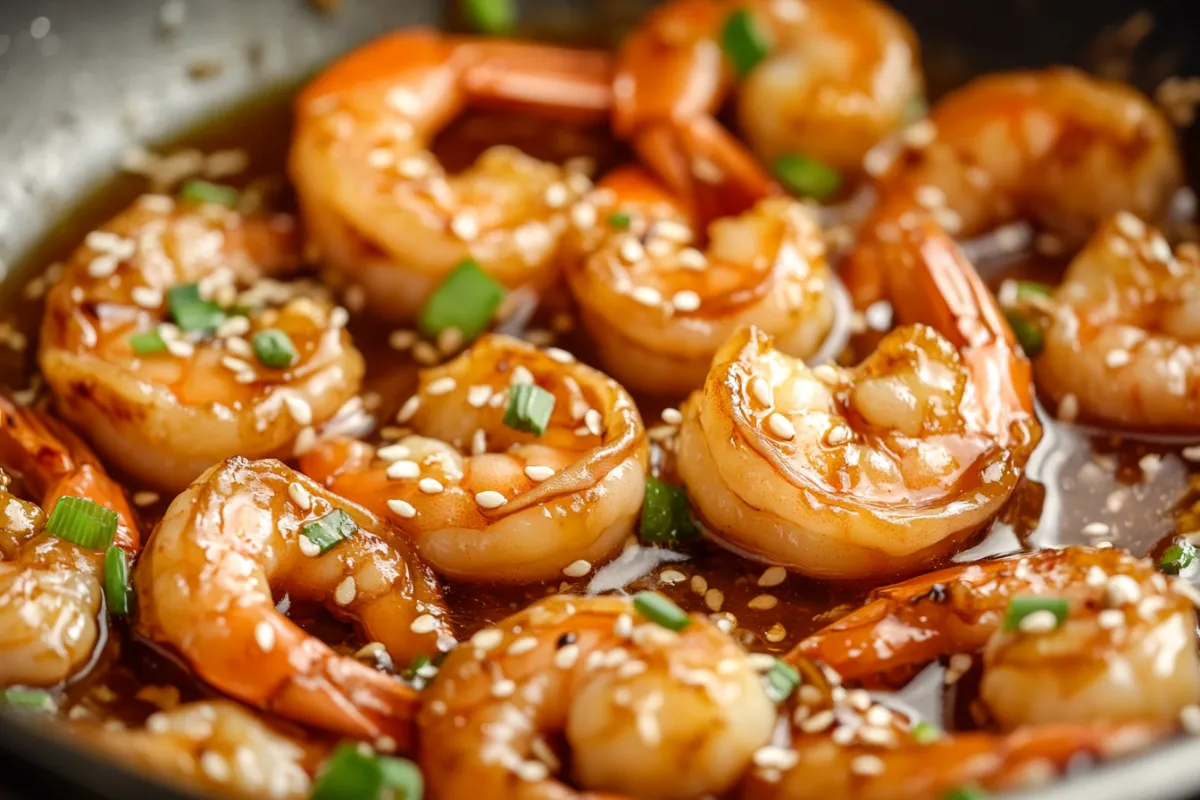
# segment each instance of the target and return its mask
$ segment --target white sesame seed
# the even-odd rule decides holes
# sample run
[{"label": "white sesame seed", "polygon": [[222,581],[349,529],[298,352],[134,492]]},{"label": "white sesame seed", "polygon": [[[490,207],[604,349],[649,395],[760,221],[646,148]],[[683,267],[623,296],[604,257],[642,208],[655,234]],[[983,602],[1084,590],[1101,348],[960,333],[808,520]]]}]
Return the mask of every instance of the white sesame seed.
[{"label": "white sesame seed", "polygon": [[1097,619],[1098,625],[1103,629],[1112,629],[1123,626],[1125,619],[1125,615],[1123,611],[1115,609],[1105,609],[1099,612]]},{"label": "white sesame seed", "polygon": [[554,347],[548,347],[543,352],[554,361],[561,364],[571,364],[575,362],[575,357],[569,352],[560,348]]},{"label": "white sesame seed", "polygon": [[632,264],[638,263],[644,259],[646,254],[643,245],[635,238],[629,237],[624,239],[619,249],[619,253],[622,259],[626,262]]},{"label": "white sesame seed", "polygon": [[885,769],[885,763],[877,756],[866,754],[855,757],[851,762],[850,767],[852,773],[862,776],[876,776],[882,774]]},{"label": "white sesame seed", "polygon": [[1141,599],[1141,590],[1137,581],[1130,576],[1121,574],[1110,577],[1105,587],[1104,597],[1106,605],[1111,608],[1117,608],[1136,603]]},{"label": "white sesame seed", "polygon": [[205,750],[201,755],[199,761],[201,769],[205,776],[216,783],[223,784],[230,781],[232,774],[232,770],[227,759],[218,752],[211,750]]},{"label": "white sesame seed", "polygon": [[1094,521],[1083,526],[1082,533],[1087,536],[1107,536],[1110,532],[1110,526],[1104,522]]},{"label": "white sesame seed", "polygon": [[291,482],[288,486],[288,495],[292,502],[302,511],[307,511],[311,509],[312,503],[311,495],[304,486],[296,482]]},{"label": "white sesame seed", "polygon": [[330,326],[335,329],[345,328],[349,321],[349,314],[348,310],[340,306],[333,308],[330,314]]},{"label": "white sesame seed", "polygon": [[672,425],[678,425],[682,423],[683,417],[680,411],[673,407],[668,407],[662,410],[661,417],[665,423]]},{"label": "white sesame seed", "polygon": [[630,295],[635,301],[641,304],[651,306],[656,306],[662,304],[662,298],[660,293],[652,287],[646,286],[638,286],[633,289]]},{"label": "white sesame seed", "polygon": [[750,382],[749,388],[752,395],[759,404],[770,407],[773,403],[773,393],[767,381],[761,377],[755,377]]},{"label": "white sesame seed", "polygon": [[767,419],[767,425],[771,432],[777,437],[788,442],[795,437],[795,431],[794,427],[789,419],[781,414],[777,413],[771,413]]},{"label": "white sesame seed", "polygon": [[398,329],[390,333],[388,339],[388,343],[391,348],[398,351],[405,351],[412,347],[417,342],[419,337],[416,332],[410,330]]},{"label": "white sesame seed", "polygon": [[498,508],[506,504],[507,500],[504,495],[497,491],[488,490],[479,492],[475,496],[475,502],[484,509],[493,509]]},{"label": "white sesame seed", "polygon": [[143,507],[153,505],[159,501],[160,496],[157,492],[146,490],[136,492],[133,496],[133,501],[136,506]]},{"label": "white sesame seed", "polygon": [[194,353],[194,346],[189,342],[178,339],[173,340],[165,340],[166,349],[174,356],[181,358],[190,358]]},{"label": "white sesame seed", "polygon": [[386,476],[393,480],[414,479],[419,477],[421,470],[420,466],[417,462],[409,460],[398,460],[388,465],[386,469]]},{"label": "white sesame seed", "polygon": [[770,594],[760,594],[748,601],[747,606],[752,609],[759,610],[769,610],[775,607],[778,603],[778,599],[774,596]]},{"label": "white sesame seed", "polygon": [[757,582],[758,586],[766,588],[778,586],[783,583],[787,576],[787,570],[781,566],[771,566],[766,569],[759,578]]},{"label": "white sesame seed", "polygon": [[250,320],[244,316],[231,316],[224,321],[217,329],[215,335],[219,338],[238,337],[243,336],[249,332],[251,327]]},{"label": "white sesame seed", "polygon": [[475,648],[482,651],[489,651],[494,649],[501,644],[504,635],[502,631],[496,628],[484,628],[474,634],[470,640],[470,644]]},{"label": "white sesame seed", "polygon": [[694,311],[700,308],[701,304],[701,299],[695,291],[685,290],[674,294],[672,298],[672,304],[678,311],[689,312]]},{"label": "white sesame seed", "polygon": [[548,480],[556,473],[552,467],[536,465],[525,466],[524,472],[527,477],[531,480],[539,483]]},{"label": "white sesame seed", "polygon": [[1196,462],[1200,462],[1200,445],[1185,447],[1182,451],[1182,455],[1185,460]]},{"label": "white sesame seed", "polygon": [[835,715],[833,711],[829,709],[825,709],[802,721],[799,726],[804,733],[819,733],[829,728],[835,720]]},{"label": "white sesame seed", "polygon": [[298,540],[298,546],[302,554],[308,557],[316,557],[321,555],[321,550],[320,545],[307,536],[301,535]]},{"label": "white sesame seed", "polygon": [[456,386],[456,380],[452,377],[446,376],[434,380],[424,387],[425,393],[434,396],[440,396],[453,391]]},{"label": "white sesame seed", "polygon": [[341,606],[346,606],[353,602],[357,592],[357,586],[353,576],[346,576],[337,586],[335,590],[334,597],[336,603]]},{"label": "white sesame seed", "polygon": [[1073,422],[1078,418],[1079,408],[1078,398],[1072,393],[1068,393],[1062,397],[1059,403],[1057,411],[1057,415],[1059,419],[1065,422]]},{"label": "white sesame seed", "polygon": [[389,462],[394,462],[400,460],[407,459],[411,454],[410,448],[402,444],[393,444],[381,447],[376,450],[376,456],[380,459]]},{"label": "white sesame seed", "polygon": [[597,212],[595,206],[586,202],[581,202],[574,205],[571,211],[571,218],[574,225],[581,230],[588,230],[592,228],[596,225],[598,218]]},{"label": "white sesame seed", "polygon": [[595,409],[589,409],[584,416],[584,422],[588,431],[597,436],[602,435],[604,431],[603,418],[600,412]]},{"label": "white sesame seed", "polygon": [[1129,238],[1140,238],[1144,236],[1146,232],[1145,227],[1141,220],[1129,212],[1121,211],[1116,214],[1115,219],[1116,226],[1120,233]]},{"label": "white sesame seed", "polygon": [[724,600],[724,595],[722,591],[714,588],[710,588],[705,593],[703,599],[706,606],[711,612],[717,612],[721,610]]},{"label": "white sesame seed", "polygon": [[413,620],[410,626],[410,631],[419,634],[427,634],[432,632],[439,626],[436,618],[429,614],[421,614]]},{"label": "white sesame seed", "polygon": [[767,745],[756,750],[753,755],[753,760],[756,766],[766,769],[790,770],[799,762],[799,754],[795,751],[787,748],[771,745]]},{"label": "white sesame seed", "polygon": [[544,194],[544,200],[547,206],[554,209],[562,208],[566,206],[570,199],[569,191],[567,186],[561,183],[552,183],[546,190]]},{"label": "white sesame seed", "polygon": [[522,636],[511,643],[507,650],[508,655],[521,655],[530,652],[536,648],[538,643],[537,639],[532,636]]},{"label": "white sesame seed", "polygon": [[399,499],[389,499],[387,502],[388,509],[401,518],[410,519],[416,516],[416,510],[414,506],[406,501]]},{"label": "white sesame seed", "polygon": [[688,247],[681,250],[677,256],[677,261],[680,267],[698,271],[706,269],[708,265],[708,260],[704,253],[695,248]]},{"label": "white sesame seed", "polygon": [[249,342],[240,336],[231,336],[223,339],[223,343],[226,349],[231,353],[243,359],[249,359],[253,354],[252,348]]},{"label": "white sesame seed", "polygon": [[1118,348],[1107,352],[1104,359],[1107,366],[1115,369],[1131,363],[1132,357],[1128,350]]},{"label": "white sesame seed", "polygon": [[522,365],[517,365],[512,371],[510,378],[510,385],[531,385],[535,382],[534,377],[528,368]]},{"label": "white sesame seed", "polygon": [[658,576],[660,581],[665,584],[671,585],[679,583],[685,580],[686,576],[677,570],[673,569],[665,569]]},{"label": "white sesame seed", "polygon": [[1093,588],[1097,588],[1104,585],[1108,579],[1108,575],[1104,570],[1094,565],[1089,567],[1085,575],[1085,581],[1086,585]]},{"label": "white sesame seed", "polygon": [[512,680],[506,679],[498,679],[492,685],[491,692],[494,697],[500,698],[509,697],[515,692],[516,686]]},{"label": "white sesame seed", "polygon": [[312,409],[308,402],[298,395],[288,394],[283,397],[284,404],[289,414],[297,424],[306,426],[312,424],[313,420],[313,414]]},{"label": "white sesame seed", "polygon": [[108,254],[103,254],[93,258],[89,264],[87,272],[90,276],[96,278],[103,278],[111,276],[115,272],[119,265],[119,260],[116,256]]},{"label": "white sesame seed", "polygon": [[492,387],[485,385],[470,386],[467,392],[467,401],[469,405],[475,408],[480,408],[484,407],[492,395]]},{"label": "white sesame seed", "polygon": [[588,574],[592,570],[592,565],[588,560],[579,559],[564,567],[562,571],[564,575],[574,578],[581,577]]},{"label": "white sesame seed", "polygon": [[256,624],[254,633],[256,642],[263,652],[269,652],[273,649],[275,642],[275,630],[267,621],[261,621]]},{"label": "white sesame seed", "polygon": [[401,407],[396,417],[397,422],[404,423],[409,421],[416,413],[420,405],[421,400],[419,395],[415,395],[407,400]]},{"label": "white sesame seed", "polygon": [[163,292],[157,288],[146,286],[133,287],[131,291],[132,298],[137,305],[144,308],[151,309],[157,308],[161,306],[163,301]]},{"label": "white sesame seed", "polygon": [[401,177],[411,180],[418,180],[427,177],[430,173],[430,166],[424,159],[413,156],[401,159],[396,165],[396,171]]},{"label": "white sesame seed", "polygon": [[459,328],[451,326],[440,331],[437,336],[437,346],[439,351],[443,354],[448,356],[458,352],[462,348],[465,338],[462,332]]},{"label": "white sesame seed", "polygon": [[421,492],[427,494],[438,494],[444,491],[442,483],[433,478],[427,477],[421,479],[418,484],[418,487]]},{"label": "white sesame seed", "polygon": [[555,653],[554,660],[555,666],[561,669],[570,669],[575,665],[579,657],[580,653],[579,647],[574,644],[567,644],[561,648]]},{"label": "white sesame seed", "polygon": [[1058,625],[1058,619],[1052,611],[1045,609],[1038,609],[1024,616],[1018,624],[1019,630],[1024,633],[1035,634],[1047,633],[1055,629]]},{"label": "white sesame seed", "polygon": [[450,219],[450,228],[453,234],[463,241],[472,241],[477,238],[480,232],[480,228],[478,220],[473,214],[466,212],[460,212]]},{"label": "white sesame seed", "polygon": [[549,775],[549,768],[540,761],[528,760],[519,763],[513,770],[517,777],[523,781],[534,783],[546,780]]}]

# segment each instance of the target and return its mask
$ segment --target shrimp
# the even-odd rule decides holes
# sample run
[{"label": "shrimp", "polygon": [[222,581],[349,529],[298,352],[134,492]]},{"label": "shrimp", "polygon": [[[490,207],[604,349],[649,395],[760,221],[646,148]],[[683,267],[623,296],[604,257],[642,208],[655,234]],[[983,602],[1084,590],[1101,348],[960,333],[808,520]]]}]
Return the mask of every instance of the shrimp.
[{"label": "shrimp", "polygon": [[467,171],[451,176],[428,148],[433,137],[469,106],[483,103],[587,121],[605,122],[611,103],[611,66],[608,54],[489,39],[450,38],[431,30],[417,29],[393,33],[346,56],[308,86],[298,97],[289,171],[301,202],[310,247],[331,281],[361,285],[370,311],[394,321],[410,321],[452,268],[469,257],[506,287],[548,288],[556,279],[568,203],[591,185],[585,172],[536,160],[508,146],[492,147]]},{"label": "shrimp", "polygon": [[247,798],[300,799],[308,796],[316,754],[313,748],[265,723],[246,709],[229,701],[200,701],[157,712],[148,717],[143,727],[134,729],[99,727],[92,723],[80,723],[76,729],[101,751],[123,760],[131,760],[164,779],[183,782],[200,790]]},{"label": "shrimp", "polygon": [[853,369],[824,365],[812,369],[774,350],[769,336],[753,328],[737,331],[716,355],[704,386],[685,401],[678,443],[678,468],[694,507],[721,542],[754,557],[821,578],[854,579],[910,573],[951,551],[995,516],[1012,493],[1041,431],[1032,406],[1030,370],[990,293],[950,237],[930,223],[910,229],[893,245],[892,297],[900,320],[915,324],[892,331],[863,363]]},{"label": "shrimp", "polygon": [[[583,560],[588,568],[617,549],[631,532],[643,501],[648,460],[646,436],[634,402],[616,382],[558,350],[542,351],[510,337],[489,335],[452,362],[421,372],[419,389],[401,411],[400,420],[410,425],[415,433],[377,451],[358,441],[332,438],[321,441],[301,458],[301,469],[336,492],[365,505],[392,522],[415,543],[423,559],[441,574],[458,579],[525,583],[558,578],[564,568]],[[503,423],[512,385],[533,384],[555,395],[553,411],[541,436],[521,432]]]},{"label": "shrimp", "polygon": [[0,493],[4,513],[3,538],[0,542],[4,560],[0,562],[0,685],[57,686],[88,669],[105,638],[106,624],[104,612],[105,551],[83,548],[44,530],[46,516],[63,496],[82,498],[115,511],[119,518],[112,545],[122,548],[130,556],[137,556],[141,542],[122,489],[105,472],[97,459],[75,435],[48,415],[0,396],[0,461],[18,471],[29,488],[37,495],[41,507],[14,498],[5,487]]},{"label": "shrimp", "polygon": [[879,185],[880,202],[860,233],[859,242],[842,268],[861,307],[880,299],[885,290],[888,240],[918,216],[933,215],[956,236],[973,237],[1014,219],[1032,218],[1069,240],[1082,241],[1105,219],[1123,209],[1150,220],[1159,218],[1182,181],[1181,159],[1171,125],[1150,100],[1126,84],[1107,82],[1068,68],[984,76],[948,96],[902,138],[917,147],[896,160]]},{"label": "shrimp", "polygon": [[[581,233],[582,257],[568,261],[567,277],[587,328],[606,368],[629,389],[680,397],[702,383],[714,353],[737,327],[752,322],[778,338],[782,351],[798,357],[811,356],[821,345],[833,324],[832,277],[819,227],[802,205],[782,198],[766,198],[742,216],[721,219],[711,226],[707,254],[690,246],[695,236],[690,218],[673,198],[643,172],[629,167],[608,176],[593,195],[595,202],[582,201],[573,209],[576,219],[589,223]],[[612,218],[629,222],[614,228]]]},{"label": "shrimp", "polygon": [[[596,798],[608,792],[651,800],[719,796],[732,787],[750,764],[753,753],[770,739],[777,712],[752,661],[742,648],[704,616],[694,614],[679,633],[646,619],[628,598],[558,596],[542,600],[496,625],[476,633],[469,642],[452,651],[426,691],[419,719],[421,738],[420,762],[432,795],[447,800],[463,798]],[[566,762],[579,792],[559,781]],[[554,750],[563,741],[570,755]]]},{"label": "shrimp", "polygon": [[1200,249],[1186,244],[1173,253],[1162,236],[1131,215],[1122,213],[1109,220],[1074,259],[1049,302],[1049,321],[1044,334],[1044,347],[1033,363],[1039,387],[1059,404],[1060,415],[1071,419],[1075,414],[1106,423],[1129,427],[1197,430],[1200,417]]},{"label": "shrimp", "polygon": [[[1200,665],[1195,632],[1196,618],[1191,600],[1148,563],[1117,549],[1071,547],[947,568],[897,585],[876,589],[864,606],[802,641],[788,658],[819,660],[850,680],[921,665],[941,655],[982,653],[983,676],[979,695],[994,720],[1004,730],[1053,722],[1152,720],[1168,724],[1179,718],[1182,709],[1200,702]],[[1016,596],[1065,598],[1068,606],[1065,622],[1036,627],[1023,622],[1013,631],[1001,627],[1010,602]]]},{"label": "shrimp", "polygon": [[[177,492],[215,462],[235,454],[257,457],[289,454],[295,437],[305,428],[328,419],[359,390],[365,366],[344,328],[344,314],[301,283],[280,283],[299,263],[291,217],[244,215],[219,205],[149,194],[92,234],[69,260],[62,278],[49,294],[41,337],[40,364],[64,418],[84,431],[103,457],[151,487]],[[255,355],[249,338],[268,331],[291,342],[290,362],[269,366]],[[191,291],[200,295],[177,305],[168,299]]]},{"label": "shrimp", "polygon": [[[181,657],[202,680],[244,702],[306,724],[360,738],[389,736],[402,746],[408,741],[417,696],[397,679],[336,651],[299,628],[276,609],[276,594],[322,603],[333,615],[356,624],[367,637],[382,644],[395,662],[453,641],[436,581],[405,543],[368,512],[327,491],[276,461],[234,457],[210,469],[172,503],[150,540],[133,580],[139,597],[138,634]],[[336,512],[347,515],[356,528],[324,553],[304,531],[306,525]]]},{"label": "shrimp", "polygon": [[736,14],[748,14],[768,45],[768,53],[737,86],[739,128],[760,160],[800,154],[820,160],[849,176],[858,173],[865,153],[881,139],[904,124],[923,92],[915,34],[900,14],[872,0],[673,0],[652,11],[620,48],[614,85],[614,127],[619,137],[630,139],[644,162],[653,166],[679,196],[690,199],[703,220],[739,211],[776,190],[771,178],[714,118],[734,88],[734,74],[722,52],[723,31]]}]

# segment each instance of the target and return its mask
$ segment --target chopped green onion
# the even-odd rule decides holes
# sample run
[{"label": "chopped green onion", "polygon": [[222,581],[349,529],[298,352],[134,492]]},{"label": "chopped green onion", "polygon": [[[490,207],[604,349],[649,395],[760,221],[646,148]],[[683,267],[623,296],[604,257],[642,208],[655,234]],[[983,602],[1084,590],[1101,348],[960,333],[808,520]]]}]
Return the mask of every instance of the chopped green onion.
[{"label": "chopped green onion", "polygon": [[1015,309],[1005,309],[1004,314],[1020,346],[1028,357],[1035,358],[1040,354],[1044,347],[1044,336],[1040,327],[1032,320],[1019,310]]},{"label": "chopped green onion", "polygon": [[387,788],[397,800],[421,800],[423,793],[423,779],[416,765],[404,759],[378,755],[353,743],[346,742],[339,745],[328,760],[310,795],[311,800],[379,800]]},{"label": "chopped green onion", "polygon": [[181,198],[197,202],[216,204],[231,207],[236,207],[239,201],[240,195],[239,191],[231,187],[214,184],[203,180],[190,180],[182,186],[180,193]]},{"label": "chopped green onion", "polygon": [[768,696],[776,703],[782,703],[794,692],[801,682],[800,674],[794,667],[781,659],[776,658],[774,663],[765,675],[767,683],[766,687]]},{"label": "chopped green onion", "polygon": [[609,216],[608,221],[611,227],[620,230],[626,230],[631,226],[632,220],[632,215],[626,212],[614,212]]},{"label": "chopped green onion", "polygon": [[922,721],[913,726],[911,733],[911,738],[916,742],[920,744],[927,744],[942,738],[942,731],[935,725],[927,721]]},{"label": "chopped green onion", "polygon": [[1010,601],[1002,626],[1004,631],[1012,631],[1018,629],[1023,619],[1033,613],[1042,610],[1050,611],[1056,619],[1056,627],[1062,625],[1068,617],[1069,605],[1067,599],[1054,597],[1015,596]]},{"label": "chopped green onion", "polygon": [[57,705],[52,695],[45,690],[12,688],[3,690],[3,703],[12,707],[31,710],[52,712],[56,710]]},{"label": "chopped green onion", "polygon": [[288,334],[280,329],[267,329],[254,333],[251,343],[256,356],[261,363],[270,368],[281,369],[291,366],[297,358],[297,352]]},{"label": "chopped green onion", "polygon": [[911,96],[906,103],[903,116],[903,121],[906,126],[925,118],[928,114],[928,105],[925,99],[921,94],[918,93]]},{"label": "chopped green onion", "polygon": [[691,620],[683,610],[667,598],[655,592],[649,591],[642,591],[634,596],[633,601],[635,608],[647,619],[673,631],[680,632],[690,625]]},{"label": "chopped green onion", "polygon": [[973,786],[962,786],[948,791],[941,796],[940,800],[986,800],[987,794],[983,791]]},{"label": "chopped green onion", "polygon": [[469,23],[479,32],[494,35],[508,33],[516,26],[517,11],[512,0],[463,0],[463,11]]},{"label": "chopped green onion", "polygon": [[842,177],[838,172],[821,161],[801,155],[792,154],[779,157],[772,163],[772,171],[788,191],[796,195],[813,197],[818,200],[822,200],[836,193],[842,185]]},{"label": "chopped green onion", "polygon": [[131,591],[128,581],[128,568],[127,555],[122,548],[115,546],[110,546],[105,554],[105,594],[109,613],[116,616],[127,616],[130,612],[130,601]]},{"label": "chopped green onion", "polygon": [[435,336],[449,328],[458,328],[466,341],[474,340],[487,328],[506,293],[504,287],[489,276],[472,259],[467,259],[457,266],[427,300],[419,315],[418,325],[426,335]]},{"label": "chopped green onion", "polygon": [[118,516],[116,512],[85,499],[71,496],[65,496],[58,499],[46,522],[45,529],[59,538],[85,548],[99,550],[107,548],[114,538],[118,522]]},{"label": "chopped green onion", "polygon": [[411,681],[418,677],[418,672],[424,667],[432,663],[431,658],[425,654],[417,654],[411,661],[400,675],[406,680]]},{"label": "chopped green onion", "polygon": [[733,66],[739,77],[745,77],[762,61],[769,55],[769,48],[766,36],[748,9],[742,8],[730,15],[722,30],[721,39],[722,48],[726,56]]},{"label": "chopped green onion", "polygon": [[167,349],[166,344],[157,330],[133,334],[129,336],[129,343],[136,355],[149,355],[165,351]]},{"label": "chopped green onion", "polygon": [[358,530],[358,525],[348,513],[341,509],[335,509],[328,514],[304,526],[301,530],[302,535],[318,546],[322,554],[326,552],[341,541],[350,537]]},{"label": "chopped green onion", "polygon": [[193,283],[173,286],[166,293],[169,311],[176,325],[184,332],[200,331],[206,334],[212,334],[225,319],[225,313],[216,303],[201,299],[199,284]]},{"label": "chopped green onion", "polygon": [[1169,574],[1175,575],[1191,564],[1197,554],[1197,549],[1190,541],[1183,539],[1174,543],[1167,548],[1159,562],[1160,569]]},{"label": "chopped green onion", "polygon": [[640,538],[644,543],[667,546],[694,538],[699,533],[692,517],[690,504],[685,490],[681,487],[667,483],[655,477],[647,477],[645,494],[639,528]]},{"label": "chopped green onion", "polygon": [[1021,280],[1016,282],[1016,299],[1019,301],[1026,301],[1048,299],[1052,296],[1052,287],[1046,284],[1035,281]]},{"label": "chopped green onion", "polygon": [[384,786],[391,789],[395,800],[421,800],[424,789],[423,776],[418,766],[411,761],[406,759],[384,756],[379,759]]},{"label": "chopped green onion", "polygon": [[509,402],[503,420],[504,425],[519,431],[540,435],[544,433],[555,406],[555,396],[544,389],[530,384],[517,384],[509,388]]}]

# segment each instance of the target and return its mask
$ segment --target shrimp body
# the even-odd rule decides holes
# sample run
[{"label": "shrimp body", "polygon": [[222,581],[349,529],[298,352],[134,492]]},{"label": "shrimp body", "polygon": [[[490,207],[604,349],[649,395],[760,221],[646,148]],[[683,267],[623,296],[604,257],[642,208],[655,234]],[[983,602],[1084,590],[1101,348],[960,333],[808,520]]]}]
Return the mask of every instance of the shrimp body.
[{"label": "shrimp body", "polygon": [[[301,469],[334,491],[363,504],[385,517],[414,542],[423,559],[441,574],[464,580],[527,582],[558,578],[563,568],[579,560],[599,562],[615,551],[631,532],[644,497],[649,445],[633,399],[613,380],[558,351],[542,351],[507,336],[485,336],[456,360],[421,373],[418,391],[400,414],[414,434],[378,451],[353,440],[324,439],[301,458]],[[542,435],[521,432],[503,423],[511,385],[531,383],[555,395],[553,412]]]},{"label": "shrimp body", "polygon": [[[43,530],[45,517],[36,506],[19,500],[0,489],[0,503],[4,513],[3,540],[0,545],[5,560],[0,561],[0,685],[58,686],[88,667],[104,635],[104,551],[80,547]],[[48,513],[62,496],[83,498],[117,512],[119,520],[113,543],[135,557],[140,547],[140,539],[122,489],[106,475],[98,460],[76,436],[58,422],[31,408],[19,406],[0,396],[0,461],[18,471]]]},{"label": "shrimp body", "polygon": [[919,69],[916,38],[906,21],[889,7],[871,0],[673,0],[652,11],[621,47],[617,67],[614,126],[619,136],[630,139],[646,164],[651,164],[681,197],[695,200],[704,219],[739,210],[776,190],[772,181],[714,117],[735,89],[735,74],[722,50],[721,34],[735,13],[747,14],[767,41],[768,53],[736,86],[738,127],[759,159],[772,160],[783,155],[806,155],[851,175],[858,173],[864,153],[907,120],[913,101],[921,98],[923,81]]},{"label": "shrimp body", "polygon": [[1120,214],[1105,223],[1070,265],[1051,300],[1044,347],[1034,364],[1039,387],[1060,404],[1071,395],[1083,417],[1125,427],[1195,430],[1200,423],[1200,277],[1200,251],[1194,245],[1181,246],[1174,254],[1162,236],[1129,214]]},{"label": "shrimp body", "polygon": [[[134,576],[139,599],[138,633],[180,656],[201,678],[226,693],[255,706],[330,731],[364,738],[385,735],[407,742],[416,696],[397,680],[331,648],[298,627],[276,609],[276,595],[322,603],[335,617],[355,623],[368,639],[382,643],[396,663],[423,651],[434,652],[438,638],[450,636],[436,582],[407,546],[370,513],[334,495],[276,461],[233,458],[209,470],[173,502],[154,533]],[[304,526],[338,509],[348,515],[358,528],[323,554],[305,541]]]},{"label": "shrimp body", "polygon": [[[64,417],[85,431],[104,458],[152,487],[178,492],[210,465],[236,453],[255,457],[287,454],[301,429],[330,418],[359,388],[365,365],[330,304],[303,284],[278,283],[299,265],[292,218],[245,216],[221,206],[148,195],[91,235],[69,260],[63,277],[49,294],[38,360]],[[215,330],[183,332],[170,322],[169,292],[195,284],[201,296],[229,309],[245,309],[246,316],[230,314]],[[269,367],[257,359],[249,340],[265,330],[282,331],[292,344],[296,355],[286,367]],[[165,349],[139,355],[130,337],[158,334]]]},{"label": "shrimp body", "polygon": [[[690,246],[697,236],[689,217],[672,197],[640,170],[626,168],[605,178],[593,194],[596,202],[581,201],[574,214],[601,221],[581,232],[583,256],[569,261],[568,281],[605,367],[628,388],[679,397],[702,383],[714,353],[737,327],[752,323],[776,337],[783,352],[803,358],[816,352],[830,330],[834,315],[830,284],[832,280],[820,231],[810,214],[799,204],[782,198],[764,199],[743,215],[719,219],[710,226],[706,252]],[[628,217],[628,226],[616,229],[609,220]]]},{"label": "shrimp body", "polygon": [[[722,795],[742,776],[756,750],[770,739],[777,712],[746,652],[705,617],[696,616],[678,633],[643,618],[628,598],[557,596],[545,599],[477,634],[450,654],[426,692],[421,714],[421,766],[433,795],[448,800],[463,798],[595,798],[606,793],[657,800]],[[577,792],[556,778],[564,761],[552,747],[564,738]]]},{"label": "shrimp body", "polygon": [[704,386],[683,407],[678,466],[695,508],[723,542],[747,554],[818,577],[852,579],[911,572],[957,546],[989,522],[1009,497],[1041,432],[1032,409],[1029,369],[986,287],[947,236],[932,226],[909,231],[896,245],[893,300],[901,319],[913,325],[892,331],[860,366],[848,369],[824,365],[813,369],[774,350],[770,338],[754,328],[738,331],[717,354]]},{"label": "shrimp body", "polygon": [[392,320],[410,320],[453,267],[469,257],[505,286],[548,287],[556,278],[569,200],[591,186],[585,174],[537,160],[509,147],[493,147],[464,172],[451,176],[428,148],[433,137],[470,105],[481,103],[584,120],[604,121],[611,104],[609,55],[534,44],[446,37],[429,29],[396,32],[349,54],[310,84],[297,100],[297,125],[288,168],[301,202],[310,247],[332,281],[362,285],[369,309]]},{"label": "shrimp body", "polygon": [[1099,80],[1072,69],[1052,69],[985,76],[947,96],[904,138],[915,146],[897,158],[879,185],[880,200],[845,268],[861,306],[879,300],[885,288],[886,242],[919,215],[933,215],[955,235],[973,237],[1011,220],[1032,218],[1068,240],[1083,241],[1104,220],[1123,209],[1145,219],[1158,220],[1182,180],[1182,167],[1174,134],[1168,120],[1148,99],[1127,85]]}]

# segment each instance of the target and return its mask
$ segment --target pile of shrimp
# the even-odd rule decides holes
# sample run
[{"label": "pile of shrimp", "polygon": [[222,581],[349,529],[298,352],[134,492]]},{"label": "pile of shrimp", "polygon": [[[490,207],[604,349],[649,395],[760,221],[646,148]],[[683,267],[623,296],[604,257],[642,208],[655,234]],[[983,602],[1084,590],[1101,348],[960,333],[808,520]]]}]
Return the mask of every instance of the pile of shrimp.
[{"label": "pile of shrimp", "polygon": [[[1196,553],[1183,539],[1156,561],[1113,547],[1027,548],[979,561],[965,555],[1015,503],[1047,417],[1123,435],[1200,431],[1200,249],[1159,233],[1183,175],[1174,131],[1138,91],[1065,68],[984,76],[926,109],[917,38],[905,18],[875,0],[667,0],[637,25],[614,53],[414,28],[389,34],[343,57],[298,94],[288,167],[296,211],[265,210],[229,187],[191,182],[175,194],[145,194],[84,239],[47,292],[38,348],[42,395],[0,398],[0,682],[9,712],[61,722],[103,755],[202,791],[242,797],[646,800],[964,797],[1043,784],[1087,762],[1119,759],[1200,727],[1196,591],[1179,573]],[[585,138],[599,128],[624,145],[625,163],[546,159],[497,140],[458,172],[435,142],[482,108]],[[1057,286],[1024,286],[1000,304],[962,242],[1015,224],[1035,225],[1074,255]],[[922,718],[893,694],[928,669],[978,687],[968,722]],[[762,636],[724,608],[726,594],[680,564],[717,548],[754,618],[777,620]],[[180,677],[137,691],[138,713],[115,713],[108,685],[131,652]],[[771,612],[783,582],[851,600],[808,622]],[[380,369],[369,352],[383,337],[420,371]],[[580,346],[551,346],[555,330]]]}]

